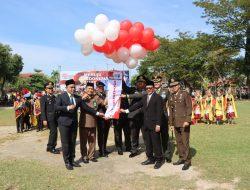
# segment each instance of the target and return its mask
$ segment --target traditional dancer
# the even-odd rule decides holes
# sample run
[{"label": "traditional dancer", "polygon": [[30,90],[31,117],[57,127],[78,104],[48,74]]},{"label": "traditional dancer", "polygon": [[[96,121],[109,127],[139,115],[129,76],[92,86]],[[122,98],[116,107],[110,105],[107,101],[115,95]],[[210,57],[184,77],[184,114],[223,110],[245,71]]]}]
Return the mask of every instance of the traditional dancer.
[{"label": "traditional dancer", "polygon": [[237,112],[237,110],[235,104],[234,96],[233,96],[231,88],[229,88],[225,97],[225,108],[227,121],[229,124],[233,124],[234,123],[234,119],[238,117]]},{"label": "traditional dancer", "polygon": [[212,94],[210,89],[207,89],[206,91],[206,95],[203,102],[204,113],[204,117],[205,121],[207,124],[211,124],[214,120],[214,116],[213,111],[214,113],[214,107],[215,101]]},{"label": "traditional dancer", "polygon": [[217,96],[215,100],[215,110],[216,124],[219,125],[223,124],[224,119],[225,121],[224,102],[224,98],[221,90],[217,90]]},{"label": "traditional dancer", "polygon": [[200,90],[196,90],[195,92],[195,96],[193,100],[193,106],[192,115],[192,119],[194,123],[195,124],[201,121],[201,120],[203,116],[203,109],[202,98]]}]

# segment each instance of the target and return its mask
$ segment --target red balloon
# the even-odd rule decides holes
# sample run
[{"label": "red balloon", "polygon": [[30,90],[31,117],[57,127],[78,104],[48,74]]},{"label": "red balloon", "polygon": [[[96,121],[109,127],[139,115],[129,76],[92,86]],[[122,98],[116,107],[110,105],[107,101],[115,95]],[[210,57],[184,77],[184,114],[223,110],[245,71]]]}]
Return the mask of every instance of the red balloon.
[{"label": "red balloon", "polygon": [[129,35],[128,31],[125,30],[121,30],[120,29],[118,38],[115,43],[118,45],[122,46],[124,44],[129,41]]},{"label": "red balloon", "polygon": [[141,31],[144,30],[144,26],[141,22],[138,22],[134,23],[133,27],[134,26],[141,30]]},{"label": "red balloon", "polygon": [[102,45],[103,49],[103,52],[107,54],[109,54],[113,53],[115,49],[112,42],[111,42],[107,40],[103,46]]},{"label": "red balloon", "polygon": [[126,47],[128,50],[133,44],[133,42],[129,41],[122,46]]},{"label": "red balloon", "polygon": [[153,51],[157,50],[160,46],[160,41],[156,38],[154,38],[151,42],[144,44],[143,45],[144,48],[148,50]]},{"label": "red balloon", "polygon": [[152,28],[147,28],[145,29],[144,29],[142,33],[142,37],[141,42],[143,43],[147,43],[153,41],[154,36],[154,32]]},{"label": "red balloon", "polygon": [[103,46],[99,46],[93,45],[93,49],[98,52],[102,53],[103,51]]},{"label": "red balloon", "polygon": [[131,21],[127,20],[123,20],[125,21],[121,21],[120,24],[120,29],[123,30],[129,31],[129,30],[132,26],[132,25]]},{"label": "red balloon", "polygon": [[129,31],[129,35],[132,42],[136,43],[140,42],[140,41],[142,37],[142,30],[141,30],[138,28],[134,26],[132,26]]}]

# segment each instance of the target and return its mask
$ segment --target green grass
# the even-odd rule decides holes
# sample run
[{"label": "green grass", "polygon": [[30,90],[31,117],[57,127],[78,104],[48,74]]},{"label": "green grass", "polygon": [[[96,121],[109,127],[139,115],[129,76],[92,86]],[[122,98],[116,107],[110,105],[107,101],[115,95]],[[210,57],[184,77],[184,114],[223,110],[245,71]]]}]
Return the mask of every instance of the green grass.
[{"label": "green grass", "polygon": [[6,108],[0,107],[0,126],[11,126],[15,125],[15,116],[14,109],[12,108]]},{"label": "green grass", "polygon": [[9,160],[7,161],[1,161],[0,166],[0,189],[6,189],[10,190],[14,189],[27,190],[51,190],[49,189],[58,190],[69,190],[73,189],[78,190],[107,190],[134,189],[138,190],[153,189],[157,190],[168,189],[180,189],[184,184],[187,189],[194,189],[194,181],[182,181],[175,176],[167,177],[151,177],[138,172],[130,175],[120,174],[117,176],[111,175],[108,171],[104,171],[100,173],[96,174],[88,174],[75,170],[70,172],[66,171],[64,167],[60,167],[50,166],[43,164],[37,161],[19,160]]},{"label": "green grass", "polygon": [[193,159],[193,165],[197,166],[203,170],[203,174],[208,179],[213,179],[220,182],[224,182],[232,180],[237,177],[241,179],[238,188],[242,189],[246,189],[250,188],[250,183],[249,179],[250,175],[250,110],[249,112],[250,104],[249,100],[242,102],[237,102],[238,107],[239,117],[236,121],[236,125],[229,125],[215,126],[215,125],[208,127],[204,124],[202,125],[192,126],[191,135],[191,146],[196,150],[196,154]]},{"label": "green grass", "polygon": [[[239,117],[236,121],[236,125],[227,125],[217,126],[213,125],[209,127],[203,124],[192,126],[191,133],[191,140],[190,144],[192,148],[196,153],[193,158],[192,162],[193,166],[197,167],[202,173],[202,178],[220,182],[230,182],[236,177],[241,179],[236,189],[249,189],[250,185],[249,177],[250,173],[250,113],[249,109],[250,105],[250,101],[237,102]],[[177,189],[185,187],[185,189],[193,189],[194,185],[193,181],[186,181],[183,183],[177,176],[165,177],[151,177],[138,173],[127,176],[123,175],[115,176],[111,176],[107,173],[103,173],[95,175],[87,175],[76,171],[70,172],[66,172],[64,167],[57,167],[49,166],[37,161],[19,160],[0,160],[0,189],[118,189],[122,187],[129,189],[148,189],[148,187],[153,187],[157,189],[168,187],[168,189]],[[0,126],[7,125],[14,125],[14,114],[12,109],[0,109]],[[173,161],[177,159],[175,154]],[[114,180],[118,177],[119,181]],[[112,180],[114,183],[112,186]]]}]

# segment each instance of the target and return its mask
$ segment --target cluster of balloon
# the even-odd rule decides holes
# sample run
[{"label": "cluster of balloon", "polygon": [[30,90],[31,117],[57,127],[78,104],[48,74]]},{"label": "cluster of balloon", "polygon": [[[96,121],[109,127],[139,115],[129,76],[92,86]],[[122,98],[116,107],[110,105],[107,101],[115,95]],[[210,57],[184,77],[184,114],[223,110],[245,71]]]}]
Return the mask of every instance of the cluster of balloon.
[{"label": "cluster of balloon", "polygon": [[158,49],[160,45],[159,40],[155,36],[154,32],[152,28],[144,28],[144,25],[140,22],[136,22],[133,24],[130,20],[125,20],[120,22],[116,20],[110,20],[105,14],[100,14],[95,17],[95,23],[87,23],[84,29],[77,29],[74,34],[76,41],[82,45],[81,52],[86,56],[91,54],[95,50],[96,52],[103,53],[107,58],[111,59],[116,63],[126,63],[127,67],[131,69],[135,68],[138,64],[138,60],[142,59],[146,56],[148,51],[154,51]]}]

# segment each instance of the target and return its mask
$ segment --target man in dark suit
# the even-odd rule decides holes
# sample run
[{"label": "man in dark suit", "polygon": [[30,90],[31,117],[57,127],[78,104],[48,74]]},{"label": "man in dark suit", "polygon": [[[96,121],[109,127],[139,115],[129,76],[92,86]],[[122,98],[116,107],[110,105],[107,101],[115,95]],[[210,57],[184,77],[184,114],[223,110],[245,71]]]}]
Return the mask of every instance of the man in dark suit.
[{"label": "man in dark suit", "polygon": [[98,112],[91,108],[87,106],[85,102],[78,96],[74,94],[75,90],[75,81],[72,79],[65,81],[66,88],[66,92],[63,93],[58,96],[56,100],[56,111],[58,111],[58,122],[61,139],[63,154],[65,165],[68,170],[73,170],[73,166],[76,167],[81,167],[79,166],[81,165],[74,161],[75,155],[75,149],[77,133],[78,121],[78,116],[77,111],[80,106],[84,112],[85,111],[93,115],[96,115],[103,116],[103,114]]},{"label": "man in dark suit", "polygon": [[148,159],[146,161],[142,162],[142,165],[156,164],[154,166],[155,169],[159,169],[164,163],[161,141],[160,133],[162,121],[163,107],[163,100],[161,96],[156,93],[154,87],[154,83],[151,81],[147,81],[146,92],[147,90],[147,95],[143,96],[141,100],[135,104],[131,106],[128,110],[125,110],[121,109],[121,112],[125,112],[128,113],[138,109],[141,108],[144,115],[143,120],[144,122],[142,130],[145,143],[146,147],[146,154]]},{"label": "man in dark suit", "polygon": [[164,106],[163,109],[164,109],[163,113],[161,129],[160,134],[161,132],[161,138],[163,150],[164,157],[169,164],[171,161],[171,151],[169,141],[169,137],[168,116],[167,105],[167,101],[169,97],[169,93],[168,89],[163,87],[162,82],[162,77],[158,75],[156,77],[155,75],[152,79],[154,83],[156,93],[160,95],[162,97]]},{"label": "man in dark suit", "polygon": [[46,82],[44,86],[46,94],[45,95],[41,97],[40,101],[41,107],[41,117],[43,124],[43,125],[48,127],[50,131],[47,147],[47,152],[50,152],[54,154],[60,154],[59,150],[55,148],[57,144],[57,134],[58,136],[57,128],[57,118],[55,108],[56,98],[53,91],[54,86],[53,82]]}]

